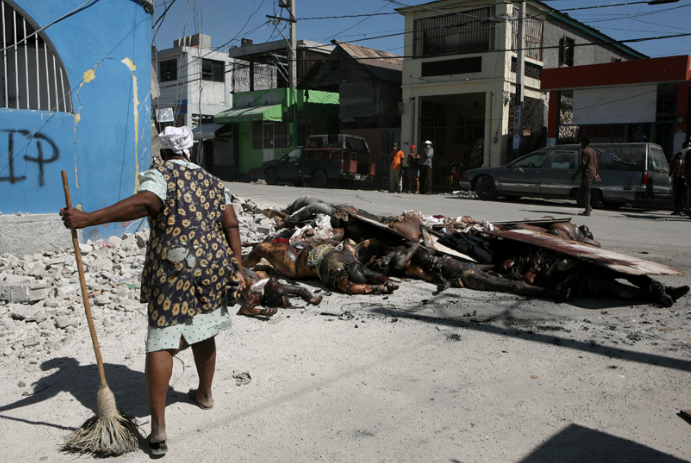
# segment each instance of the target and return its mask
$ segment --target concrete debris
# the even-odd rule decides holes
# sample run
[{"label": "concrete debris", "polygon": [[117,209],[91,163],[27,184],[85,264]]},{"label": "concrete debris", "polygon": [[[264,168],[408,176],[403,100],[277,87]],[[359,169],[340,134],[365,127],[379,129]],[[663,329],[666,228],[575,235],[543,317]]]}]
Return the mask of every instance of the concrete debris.
[{"label": "concrete debris", "polygon": [[[0,354],[0,362],[21,358],[34,363],[54,358],[57,352],[69,346],[74,335],[89,337],[78,272],[73,249],[68,247],[60,250],[53,249],[38,253],[15,255],[6,253],[0,255],[0,339],[4,342]],[[140,277],[145,257],[145,250],[149,237],[149,230],[80,244],[90,304],[97,332],[106,334],[115,331],[125,323],[140,325],[146,320],[146,305],[139,302]],[[241,238],[243,242],[263,240],[267,234],[273,234],[276,230],[272,220],[267,219],[253,201],[234,196],[232,202],[241,225]],[[251,377],[244,371],[236,380],[246,385]],[[67,229],[55,232],[70,234]]]}]

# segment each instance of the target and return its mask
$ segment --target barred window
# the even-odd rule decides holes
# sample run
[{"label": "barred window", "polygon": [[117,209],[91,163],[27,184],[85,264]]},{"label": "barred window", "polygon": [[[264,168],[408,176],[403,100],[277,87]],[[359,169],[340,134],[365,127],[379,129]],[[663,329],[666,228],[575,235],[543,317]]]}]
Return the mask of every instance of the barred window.
[{"label": "barred window", "polygon": [[482,57],[473,57],[471,58],[465,58],[450,60],[446,60],[423,63],[421,69],[421,77],[425,77],[447,75],[482,72]]},{"label": "barred window", "polygon": [[414,20],[414,57],[435,56],[449,54],[457,54],[478,53],[494,49],[494,23],[486,21],[494,16],[494,7],[488,7],[446,15]]},{"label": "barred window", "polygon": [[23,109],[64,112],[73,113],[73,107],[69,79],[60,57],[52,44],[32,19],[27,16],[9,0],[0,0],[0,7],[2,31],[2,40],[0,44],[4,51],[0,64],[0,107],[12,109]]},{"label": "barred window", "polygon": [[[541,76],[542,66],[528,62],[524,62],[524,76],[536,79],[541,81]],[[517,58],[512,56],[511,70],[512,74],[517,72]]]},{"label": "barred window", "polygon": [[[543,33],[543,21],[527,16],[523,22],[525,41],[525,56],[534,59],[538,61],[542,61]],[[512,50],[517,52],[518,46],[518,26],[514,24],[512,38]],[[520,11],[518,8],[514,8],[514,17],[520,17]]]},{"label": "barred window", "polygon": [[252,149],[276,149],[285,148],[290,145],[290,141],[289,126],[287,122],[272,122],[254,121],[252,124]]}]

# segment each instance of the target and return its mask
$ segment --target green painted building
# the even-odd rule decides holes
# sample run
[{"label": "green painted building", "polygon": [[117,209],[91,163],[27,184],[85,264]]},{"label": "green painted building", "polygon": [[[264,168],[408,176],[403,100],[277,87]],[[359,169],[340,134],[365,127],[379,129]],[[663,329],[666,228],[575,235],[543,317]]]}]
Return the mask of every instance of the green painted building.
[{"label": "green painted building", "polygon": [[266,90],[233,94],[233,108],[214,115],[215,124],[233,124],[233,151],[237,153],[238,173],[242,176],[259,179],[262,175],[262,162],[284,156],[292,147],[302,145],[309,135],[316,134],[339,133],[339,95],[336,93],[288,88],[278,88]]}]

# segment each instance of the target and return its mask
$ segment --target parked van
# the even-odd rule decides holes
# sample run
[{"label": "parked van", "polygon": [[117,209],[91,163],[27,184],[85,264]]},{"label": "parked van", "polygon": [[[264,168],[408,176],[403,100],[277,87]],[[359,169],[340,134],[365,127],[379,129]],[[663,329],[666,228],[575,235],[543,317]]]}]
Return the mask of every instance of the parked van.
[{"label": "parked van", "polygon": [[[465,172],[459,182],[461,189],[474,190],[482,200],[493,200],[500,196],[510,199],[517,199],[522,197],[574,199],[582,206],[580,199],[580,178],[571,179],[578,167],[580,144],[546,147],[521,157],[501,167],[472,169]],[[591,147],[596,151],[601,182],[592,183],[591,204],[595,207],[601,203],[607,207],[618,207],[627,203],[648,204],[671,199],[672,191],[668,162],[661,147],[652,143],[591,143]]]}]

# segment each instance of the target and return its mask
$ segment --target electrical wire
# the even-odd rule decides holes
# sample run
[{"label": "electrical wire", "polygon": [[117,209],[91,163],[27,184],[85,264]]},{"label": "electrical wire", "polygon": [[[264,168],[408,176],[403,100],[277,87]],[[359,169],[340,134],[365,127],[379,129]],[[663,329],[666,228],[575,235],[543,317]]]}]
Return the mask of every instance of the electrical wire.
[{"label": "electrical wire", "polygon": [[38,29],[24,37],[23,39],[9,46],[4,48],[0,48],[0,51],[5,51],[11,48],[19,45],[26,41],[33,36],[47,29],[53,25],[74,14],[80,11],[86,7],[90,3],[95,3],[101,0],[87,0],[82,4],[69,12],[52,21],[46,25]]}]

